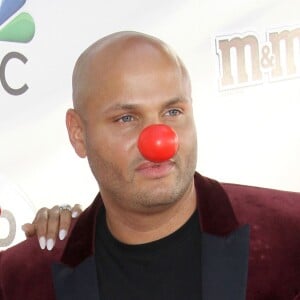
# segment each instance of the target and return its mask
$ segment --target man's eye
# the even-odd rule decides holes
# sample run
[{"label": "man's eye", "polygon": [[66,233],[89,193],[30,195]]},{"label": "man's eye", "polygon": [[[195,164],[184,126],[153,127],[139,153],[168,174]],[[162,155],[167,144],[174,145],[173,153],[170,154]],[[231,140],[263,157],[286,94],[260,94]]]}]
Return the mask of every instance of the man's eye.
[{"label": "man's eye", "polygon": [[129,115],[125,115],[118,119],[118,122],[123,122],[124,123],[133,121],[134,117],[133,119],[133,116]]},{"label": "man's eye", "polygon": [[176,116],[182,113],[181,112],[179,109],[171,109],[169,110],[168,110],[166,114],[169,116]]}]

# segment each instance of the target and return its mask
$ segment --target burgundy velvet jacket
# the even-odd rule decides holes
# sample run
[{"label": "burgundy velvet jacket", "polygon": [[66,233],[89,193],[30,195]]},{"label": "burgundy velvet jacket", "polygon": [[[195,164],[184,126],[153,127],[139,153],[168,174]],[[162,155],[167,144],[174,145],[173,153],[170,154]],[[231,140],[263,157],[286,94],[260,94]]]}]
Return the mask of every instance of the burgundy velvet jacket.
[{"label": "burgundy velvet jacket", "polygon": [[[286,192],[268,189],[230,184],[220,184],[215,181],[196,174],[195,181],[202,240],[202,282],[202,294],[198,299],[209,300],[300,300],[300,193]],[[99,207],[103,204],[99,194],[90,207],[85,210],[74,225],[68,239],[64,241],[57,241],[55,248],[51,251],[41,251],[36,238],[29,239],[7,250],[0,253],[0,300],[72,300],[77,299],[92,300],[99,300],[97,277],[94,259],[94,242],[96,218]]]}]

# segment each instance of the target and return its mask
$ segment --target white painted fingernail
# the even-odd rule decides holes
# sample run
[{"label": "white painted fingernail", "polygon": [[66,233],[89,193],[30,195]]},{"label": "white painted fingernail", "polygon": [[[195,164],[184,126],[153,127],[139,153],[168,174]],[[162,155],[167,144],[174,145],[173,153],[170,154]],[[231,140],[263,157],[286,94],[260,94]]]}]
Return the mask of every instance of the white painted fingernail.
[{"label": "white painted fingernail", "polygon": [[72,214],[72,218],[77,218],[78,216],[78,211],[73,211]]},{"label": "white painted fingernail", "polygon": [[62,240],[66,237],[67,231],[65,229],[61,229],[59,232],[59,239]]},{"label": "white painted fingernail", "polygon": [[39,241],[40,247],[43,251],[44,250],[46,246],[46,240],[44,236],[43,236],[39,238]]},{"label": "white painted fingernail", "polygon": [[50,252],[53,248],[54,246],[54,240],[52,239],[48,239],[47,242],[47,248]]}]

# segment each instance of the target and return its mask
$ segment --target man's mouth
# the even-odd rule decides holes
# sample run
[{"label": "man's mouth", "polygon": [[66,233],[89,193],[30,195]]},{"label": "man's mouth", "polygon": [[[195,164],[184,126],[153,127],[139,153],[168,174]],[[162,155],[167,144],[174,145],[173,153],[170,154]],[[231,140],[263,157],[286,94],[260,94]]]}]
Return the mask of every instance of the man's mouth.
[{"label": "man's mouth", "polygon": [[150,179],[156,179],[164,177],[170,174],[172,171],[175,165],[174,161],[168,160],[167,161],[159,163],[149,162],[147,161],[140,164],[136,169],[137,172],[143,176]]}]

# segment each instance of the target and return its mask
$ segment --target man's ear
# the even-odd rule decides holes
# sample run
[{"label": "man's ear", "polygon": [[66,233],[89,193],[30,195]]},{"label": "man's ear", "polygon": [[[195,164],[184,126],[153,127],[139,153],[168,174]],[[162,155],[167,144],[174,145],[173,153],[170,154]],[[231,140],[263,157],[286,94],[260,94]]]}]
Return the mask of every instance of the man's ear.
[{"label": "man's ear", "polygon": [[85,158],[86,156],[85,136],[84,125],[78,113],[73,109],[69,109],[66,114],[66,124],[69,136],[70,141],[74,149],[78,156],[82,157],[80,158]]}]

